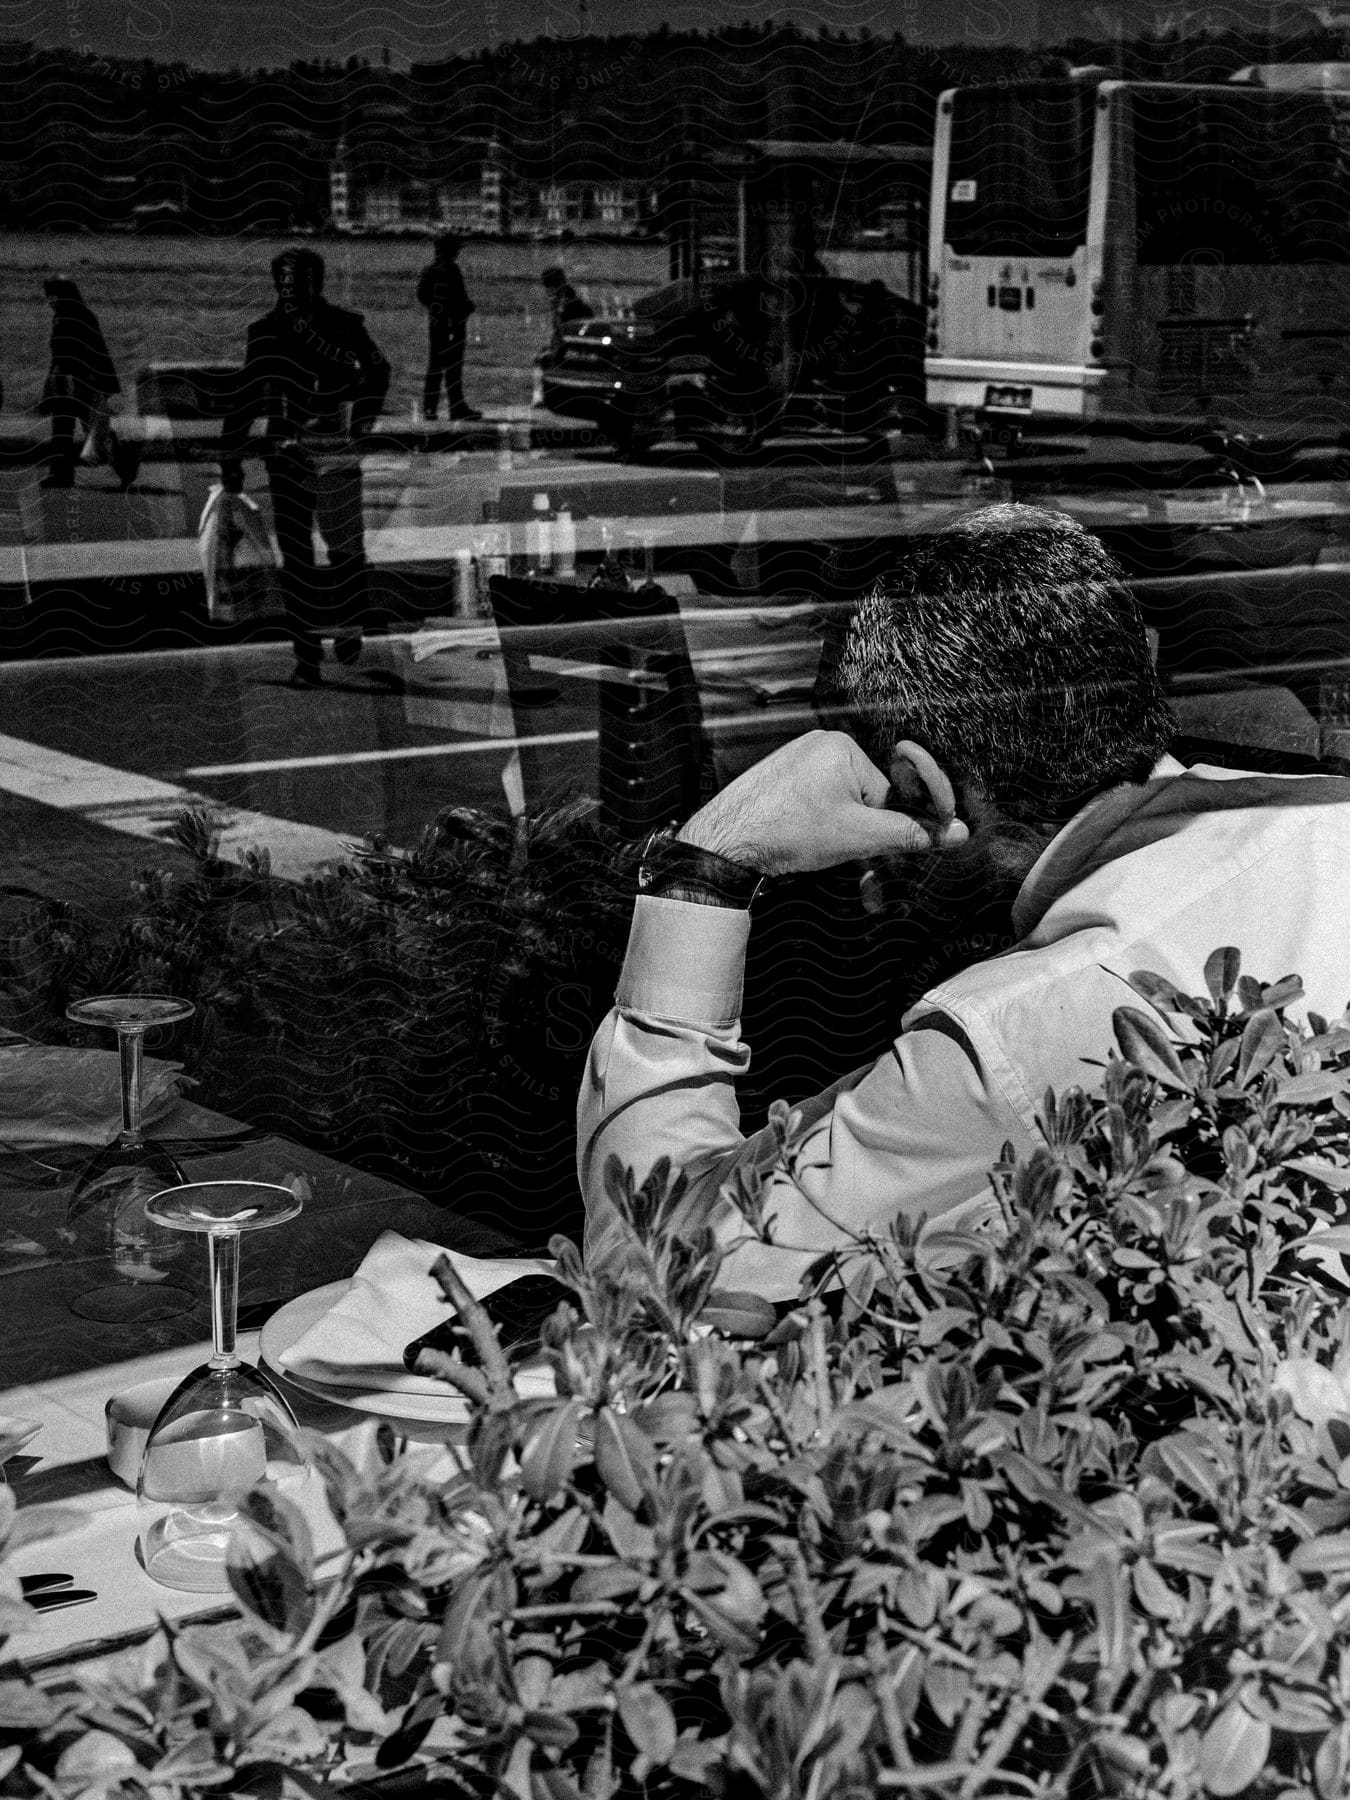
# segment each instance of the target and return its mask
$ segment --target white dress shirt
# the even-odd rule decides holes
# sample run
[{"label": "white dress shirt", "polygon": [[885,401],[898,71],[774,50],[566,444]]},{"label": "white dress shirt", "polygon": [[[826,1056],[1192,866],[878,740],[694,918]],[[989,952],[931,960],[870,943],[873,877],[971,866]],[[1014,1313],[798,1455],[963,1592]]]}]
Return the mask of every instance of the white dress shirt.
[{"label": "white dress shirt", "polygon": [[[1168,757],[1145,782],[1100,795],[1057,834],[1024,880],[1013,908],[1016,947],[945,980],[910,1009],[888,1055],[846,1076],[799,1108],[804,1131],[794,1176],[775,1164],[769,1132],[742,1135],[735,1086],[751,1055],[739,1032],[744,958],[751,922],[745,911],[640,896],[615,1004],[594,1040],[578,1109],[578,1168],[587,1209],[587,1254],[602,1253],[614,1227],[603,1186],[603,1164],[615,1154],[641,1178],[663,1154],[691,1177],[690,1214],[708,1218],[731,1245],[722,1284],[788,1299],[812,1258],[900,1215],[933,1217],[981,1200],[1005,1142],[1024,1155],[1043,1140],[1036,1120],[1047,1088],[1093,1087],[1114,1045],[1112,1014],[1121,1005],[1145,1006],[1126,983],[1132,972],[1150,969],[1189,994],[1204,994],[1204,959],[1222,944],[1240,949],[1243,971],[1267,984],[1297,972],[1312,1010],[1337,1019],[1350,1003],[1350,785],[1330,776],[1276,776],[1181,764]],[[777,1248],[745,1242],[741,1217],[720,1192],[734,1169],[750,1162],[765,1166]]]}]

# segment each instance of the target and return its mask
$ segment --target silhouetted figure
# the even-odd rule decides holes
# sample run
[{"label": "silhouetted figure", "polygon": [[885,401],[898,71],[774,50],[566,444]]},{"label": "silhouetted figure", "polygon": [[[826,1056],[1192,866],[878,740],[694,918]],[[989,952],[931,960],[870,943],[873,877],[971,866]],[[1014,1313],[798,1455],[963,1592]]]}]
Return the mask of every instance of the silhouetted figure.
[{"label": "silhouetted figure", "polygon": [[428,362],[424,388],[424,414],[427,421],[436,419],[441,385],[444,384],[449,420],[478,420],[483,414],[467,404],[462,393],[467,321],[476,309],[468,294],[457,260],[463,240],[452,232],[437,239],[434,259],[422,273],[415,295],[428,312],[429,339]]},{"label": "silhouetted figure", "polygon": [[[271,264],[278,297],[276,306],[248,328],[246,358],[235,403],[222,432],[222,478],[230,492],[243,489],[242,457],[253,419],[266,415],[270,442],[266,455],[275,530],[282,557],[281,584],[296,661],[292,684],[313,687],[321,682],[322,630],[332,629],[336,659],[347,665],[359,659],[367,591],[361,464],[355,444],[377,420],[391,377],[388,363],[367,332],[361,315],[330,305],[322,296],[324,260],[311,249],[283,251]],[[317,569],[311,532],[316,524],[326,544],[329,569]]]},{"label": "silhouetted figure", "polygon": [[72,486],[76,461],[75,424],[82,425],[100,459],[111,458],[112,439],[108,401],[122,389],[96,315],[84,300],[76,283],[65,277],[50,277],[42,284],[52,312],[49,370],[38,407],[51,417],[51,467],[41,486],[66,489]]},{"label": "silhouetted figure", "polygon": [[563,268],[551,265],[541,273],[540,280],[548,295],[552,314],[553,328],[549,346],[539,360],[542,367],[552,367],[561,357],[566,328],[571,324],[594,317],[593,309],[581,298],[567,280]]}]

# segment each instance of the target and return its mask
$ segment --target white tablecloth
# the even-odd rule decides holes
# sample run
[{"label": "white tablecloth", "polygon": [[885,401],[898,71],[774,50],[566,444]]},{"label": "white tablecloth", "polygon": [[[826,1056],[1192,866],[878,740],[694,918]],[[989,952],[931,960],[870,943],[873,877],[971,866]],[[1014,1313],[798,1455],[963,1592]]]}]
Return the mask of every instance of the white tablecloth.
[{"label": "white tablecloth", "polygon": [[[22,1547],[11,1559],[18,1574],[58,1571],[73,1575],[75,1588],[97,1590],[96,1601],[40,1616],[34,1630],[12,1640],[10,1650],[29,1664],[112,1650],[148,1632],[159,1618],[175,1620],[221,1612],[231,1597],[183,1593],[151,1582],[136,1560],[137,1510],[134,1495],[114,1481],[106,1465],[105,1404],[109,1396],[146,1381],[183,1376],[208,1358],[211,1346],[200,1344],[0,1392],[0,1413],[40,1421],[43,1430],[9,1464],[10,1483],[22,1507],[54,1504],[77,1512],[81,1521],[73,1531]],[[377,1421],[367,1414],[304,1399],[288,1391],[301,1422],[334,1439],[358,1465],[373,1454]],[[321,1555],[340,1546],[337,1531],[321,1502],[315,1518],[316,1549]],[[246,1361],[257,1361],[257,1333],[240,1334],[239,1353]]]}]

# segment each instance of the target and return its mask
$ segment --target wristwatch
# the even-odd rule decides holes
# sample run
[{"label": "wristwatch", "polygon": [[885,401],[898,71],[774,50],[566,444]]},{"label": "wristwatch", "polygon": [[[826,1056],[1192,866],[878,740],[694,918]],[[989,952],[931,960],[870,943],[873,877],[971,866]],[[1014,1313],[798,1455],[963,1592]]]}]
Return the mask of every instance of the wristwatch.
[{"label": "wristwatch", "polygon": [[644,846],[638,873],[638,893],[654,897],[673,898],[748,911],[771,878],[747,865],[678,840],[673,826],[654,831]]}]

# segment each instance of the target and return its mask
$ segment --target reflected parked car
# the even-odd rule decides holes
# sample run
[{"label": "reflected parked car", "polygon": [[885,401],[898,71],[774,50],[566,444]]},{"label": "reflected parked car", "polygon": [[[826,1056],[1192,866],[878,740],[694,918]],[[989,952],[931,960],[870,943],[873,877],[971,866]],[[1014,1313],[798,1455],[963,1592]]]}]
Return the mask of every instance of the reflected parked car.
[{"label": "reflected parked car", "polygon": [[681,279],[640,298],[626,319],[590,319],[577,322],[564,336],[561,352],[543,372],[543,403],[556,412],[593,421],[625,451],[638,452],[665,438],[690,438],[751,446],[780,431],[865,435],[906,425],[926,429],[922,371],[924,312],[877,281],[866,283],[820,274],[783,277],[705,274],[697,281]]}]

